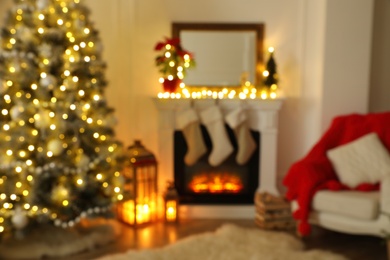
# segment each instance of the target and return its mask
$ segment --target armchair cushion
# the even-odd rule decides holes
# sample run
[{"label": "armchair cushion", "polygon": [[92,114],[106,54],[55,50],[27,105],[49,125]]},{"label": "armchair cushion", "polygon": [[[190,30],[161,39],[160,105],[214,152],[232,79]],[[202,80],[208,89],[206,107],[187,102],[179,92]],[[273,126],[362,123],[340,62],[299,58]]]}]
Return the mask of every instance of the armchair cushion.
[{"label": "armchair cushion", "polygon": [[378,183],[382,178],[382,176],[390,175],[390,157],[389,153],[379,139],[377,134],[373,132],[365,135],[353,141],[343,145],[341,145],[327,151],[327,155],[331,162],[340,182],[352,188],[354,188],[362,183]]},{"label": "armchair cushion", "polygon": [[374,220],[379,216],[380,212],[380,196],[379,191],[364,192],[348,190],[336,191],[322,190],[317,192],[313,198],[312,205],[313,210],[326,212],[333,213],[344,216],[364,220]]}]

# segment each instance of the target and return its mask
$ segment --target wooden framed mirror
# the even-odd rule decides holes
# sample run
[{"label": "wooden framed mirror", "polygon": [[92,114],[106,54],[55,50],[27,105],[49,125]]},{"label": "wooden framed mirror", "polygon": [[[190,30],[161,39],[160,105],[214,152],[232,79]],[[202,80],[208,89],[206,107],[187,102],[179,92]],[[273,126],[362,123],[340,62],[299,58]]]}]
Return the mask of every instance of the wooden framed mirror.
[{"label": "wooden framed mirror", "polygon": [[184,82],[188,87],[200,87],[204,88],[221,87],[237,87],[241,86],[243,82],[248,81],[255,85],[261,84],[263,64],[263,48],[264,24],[260,23],[184,23],[174,22],[172,25],[172,37],[180,38],[183,48],[193,53],[196,63],[196,67],[188,70]]}]

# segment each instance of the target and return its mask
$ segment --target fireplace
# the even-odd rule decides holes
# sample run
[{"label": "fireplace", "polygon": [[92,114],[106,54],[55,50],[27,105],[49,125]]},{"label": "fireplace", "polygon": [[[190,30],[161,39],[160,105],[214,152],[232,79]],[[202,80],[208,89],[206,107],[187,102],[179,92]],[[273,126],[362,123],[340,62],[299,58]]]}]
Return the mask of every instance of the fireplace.
[{"label": "fireplace", "polygon": [[[195,164],[190,166],[185,164],[184,160],[184,156],[187,152],[187,147],[182,131],[175,131],[174,136],[174,180],[177,191],[178,191],[181,204],[204,204],[208,205],[213,204],[225,205],[238,204],[240,205],[253,203],[253,195],[258,187],[259,167],[259,152],[258,145],[246,164],[242,165],[238,164],[235,159],[238,149],[237,143],[233,131],[229,126],[225,125],[226,132],[228,133],[229,140],[232,144],[234,149],[231,155],[218,166],[213,166],[209,164],[208,159],[212,145],[210,137],[205,127],[201,124],[201,130],[208,152],[199,159]],[[251,134],[257,144],[259,144],[260,136],[259,132],[251,131]]]},{"label": "fireplace", "polygon": [[[244,108],[247,112],[249,118],[248,123],[251,130],[259,135],[258,152],[256,155],[258,159],[257,181],[251,181],[256,188],[256,191],[264,191],[278,195],[277,182],[276,162],[277,146],[278,120],[278,113],[282,104],[282,99],[265,100],[253,99],[247,99],[243,100],[235,99],[223,99],[219,100],[213,99],[164,99],[156,98],[154,99],[158,114],[158,149],[156,156],[159,163],[159,191],[164,191],[166,187],[166,182],[174,180],[175,176],[174,153],[175,133],[178,129],[175,119],[178,112],[184,109],[194,108],[200,111],[210,106],[215,105],[219,106],[225,115],[238,107]],[[180,213],[182,218],[254,218],[255,214],[253,204],[248,204],[245,202],[238,202],[227,204],[214,204],[192,203],[187,202],[180,207]],[[252,202],[254,194],[250,194]]]}]

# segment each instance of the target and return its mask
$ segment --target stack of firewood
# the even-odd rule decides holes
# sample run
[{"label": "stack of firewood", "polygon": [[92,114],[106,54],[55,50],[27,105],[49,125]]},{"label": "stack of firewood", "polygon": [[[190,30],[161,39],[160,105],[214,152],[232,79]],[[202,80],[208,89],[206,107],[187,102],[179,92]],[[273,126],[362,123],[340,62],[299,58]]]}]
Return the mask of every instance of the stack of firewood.
[{"label": "stack of firewood", "polygon": [[265,229],[280,230],[286,230],[295,228],[295,222],[292,216],[291,207],[290,203],[287,200],[280,196],[276,196],[266,192],[262,193],[256,193],[254,199],[256,211],[256,216],[255,221],[258,226]]}]

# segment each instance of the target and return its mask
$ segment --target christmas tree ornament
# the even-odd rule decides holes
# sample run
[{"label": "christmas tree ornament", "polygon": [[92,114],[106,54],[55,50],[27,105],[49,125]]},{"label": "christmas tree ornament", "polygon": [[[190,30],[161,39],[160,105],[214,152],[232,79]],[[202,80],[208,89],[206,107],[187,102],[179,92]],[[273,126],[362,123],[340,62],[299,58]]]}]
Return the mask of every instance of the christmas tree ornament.
[{"label": "christmas tree ornament", "polygon": [[19,104],[14,105],[10,110],[10,113],[11,119],[15,121],[16,120],[20,118],[22,113],[24,112],[24,107]]},{"label": "christmas tree ornament", "polygon": [[197,162],[199,158],[207,152],[207,148],[204,142],[200,126],[200,121],[195,109],[191,108],[186,110],[178,112],[176,116],[176,128],[182,131],[187,145],[187,152],[184,158],[185,163],[190,166]]},{"label": "christmas tree ornament", "polygon": [[38,113],[34,115],[35,126],[38,128],[46,128],[49,126],[50,122],[50,111],[49,111],[46,109],[41,109]]},{"label": "christmas tree ornament", "polygon": [[20,207],[18,207],[20,206],[16,207],[11,218],[11,221],[13,225],[17,230],[21,230],[27,226],[29,221],[25,211]]},{"label": "christmas tree ornament", "polygon": [[225,118],[226,123],[234,130],[235,135],[238,146],[238,151],[236,157],[236,162],[240,165],[245,165],[251,157],[257,146],[255,141],[252,136],[248,124],[248,119],[246,114],[243,108],[239,107],[233,111],[228,114]]},{"label": "christmas tree ornament", "polygon": [[36,3],[37,9],[41,11],[42,10],[46,9],[49,5],[49,0],[37,0]]},{"label": "christmas tree ornament", "polygon": [[66,88],[61,87],[57,87],[53,89],[53,96],[59,100],[62,100],[66,98],[67,94]]},{"label": "christmas tree ornament", "polygon": [[200,117],[203,124],[205,125],[212,142],[212,150],[208,160],[211,166],[217,166],[221,164],[234,150],[232,144],[231,144],[227,133],[225,128],[223,115],[218,106],[214,105],[204,110],[200,113]]},{"label": "christmas tree ornament", "polygon": [[58,185],[54,187],[51,193],[51,195],[52,201],[53,201],[58,204],[60,204],[64,202],[62,201],[69,199],[70,192],[69,192],[68,188],[65,187],[64,184],[58,184]]},{"label": "christmas tree ornament", "polygon": [[63,141],[56,139],[51,139],[53,140],[49,140],[49,142],[47,144],[47,150],[53,153],[53,156],[57,156],[61,154],[63,151],[64,150],[63,145]]},{"label": "christmas tree ornament", "polygon": [[11,64],[10,69],[13,69],[11,70],[15,73],[20,73],[21,69],[21,62],[19,58],[16,58],[13,62],[13,64]]},{"label": "christmas tree ornament", "polygon": [[29,27],[22,25],[20,27],[19,25],[17,32],[18,38],[27,42],[34,42],[35,38],[34,37],[34,33]]},{"label": "christmas tree ornament", "polygon": [[57,78],[50,74],[47,74],[46,76],[40,79],[40,85],[50,90],[51,90],[55,87],[57,83]]},{"label": "christmas tree ornament", "polygon": [[87,168],[90,161],[90,159],[86,154],[82,153],[80,153],[76,158],[77,167],[80,168],[84,169]]},{"label": "christmas tree ornament", "polygon": [[38,47],[39,53],[40,56],[44,58],[50,58],[53,54],[53,46],[47,43],[45,43],[43,44]]}]

